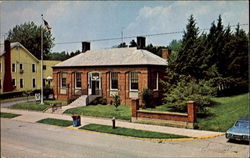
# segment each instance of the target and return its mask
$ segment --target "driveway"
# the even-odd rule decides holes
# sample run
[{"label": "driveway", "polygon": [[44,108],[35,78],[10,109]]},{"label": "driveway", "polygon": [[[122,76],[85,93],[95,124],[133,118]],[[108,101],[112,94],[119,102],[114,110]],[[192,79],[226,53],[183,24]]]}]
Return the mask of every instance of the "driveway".
[{"label": "driveway", "polygon": [[[23,99],[19,100],[13,101],[8,102],[0,103],[1,108],[6,108],[11,106],[17,103],[27,102],[27,99]],[[28,101],[35,101],[35,98],[28,98]]]}]

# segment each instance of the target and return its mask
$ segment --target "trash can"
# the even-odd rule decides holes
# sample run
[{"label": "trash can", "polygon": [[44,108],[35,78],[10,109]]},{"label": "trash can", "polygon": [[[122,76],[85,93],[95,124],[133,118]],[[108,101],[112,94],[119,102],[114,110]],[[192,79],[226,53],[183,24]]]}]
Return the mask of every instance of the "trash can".
[{"label": "trash can", "polygon": [[80,120],[80,116],[78,115],[74,115],[72,116],[73,122],[73,127],[76,127],[81,125],[80,121],[81,122]]}]

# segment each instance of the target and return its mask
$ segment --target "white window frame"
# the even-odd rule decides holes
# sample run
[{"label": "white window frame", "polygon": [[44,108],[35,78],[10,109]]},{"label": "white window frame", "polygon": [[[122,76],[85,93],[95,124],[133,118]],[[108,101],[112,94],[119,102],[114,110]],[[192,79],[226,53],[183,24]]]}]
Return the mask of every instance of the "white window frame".
[{"label": "white window frame", "polygon": [[14,78],[12,78],[12,82],[14,79],[14,83],[13,86],[16,86],[16,79]]},{"label": "white window frame", "polygon": [[[134,92],[138,92],[139,90],[139,72],[133,71],[132,70],[129,74],[129,83],[130,91]],[[132,82],[131,81],[132,77],[132,73],[137,73],[138,87],[138,89],[132,89],[131,86]]]},{"label": "white window frame", "polygon": [[77,87],[77,80],[76,76],[78,76],[76,74],[79,73],[80,75],[81,82],[81,86],[82,86],[81,72],[75,72],[75,85],[75,89],[81,89],[82,87]]},{"label": "white window frame", "polygon": [[[60,88],[62,89],[66,89],[67,87],[67,74],[68,73],[64,72],[61,72],[60,77]],[[66,75],[65,79],[66,77],[66,82],[65,80],[66,84],[65,82],[66,85],[64,86],[62,86],[62,83],[63,75],[65,73]]]},{"label": "white window frame", "polygon": [[[32,78],[32,89],[33,88],[37,87],[36,86],[36,78]],[[35,85],[34,87],[34,82],[33,81],[35,81]]]},{"label": "white window frame", "polygon": [[[110,72],[110,90],[116,90],[116,92],[119,88],[119,78],[118,80],[119,73],[117,72]],[[117,83],[118,81],[117,87],[118,85],[117,89],[112,89],[112,73],[117,73]]]},{"label": "white window frame", "polygon": [[[36,70],[36,64],[34,63],[32,63],[31,68],[31,72],[34,73],[37,71]],[[34,72],[33,71],[33,64],[34,66]]]},{"label": "white window frame", "polygon": [[[17,63],[13,63],[11,65],[11,72],[12,72],[16,72],[16,64]],[[14,71],[13,70],[13,64],[15,65],[15,67]]]},{"label": "white window frame", "polygon": [[[24,80],[25,79],[21,78],[19,80],[19,86],[20,88],[24,88]],[[23,87],[21,87],[21,81],[22,79],[22,83]]]},{"label": "white window frame", "polygon": [[152,89],[155,91],[158,91],[159,89],[159,72],[156,72],[156,89]]}]

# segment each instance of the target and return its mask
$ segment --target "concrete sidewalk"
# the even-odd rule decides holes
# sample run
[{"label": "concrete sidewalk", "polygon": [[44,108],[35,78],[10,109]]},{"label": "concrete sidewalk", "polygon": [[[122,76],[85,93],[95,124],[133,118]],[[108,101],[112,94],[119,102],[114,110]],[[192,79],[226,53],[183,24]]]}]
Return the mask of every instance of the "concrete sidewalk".
[{"label": "concrete sidewalk", "polygon": [[[220,132],[205,131],[199,130],[187,129],[183,128],[179,128],[163,126],[152,125],[144,124],[132,123],[128,121],[116,120],[116,125],[119,127],[131,128],[135,129],[151,131],[180,135],[192,137],[207,137],[212,136],[221,135],[224,133]],[[61,114],[54,114],[38,112],[23,110],[10,109],[6,108],[1,108],[1,112],[7,112],[11,113],[20,114],[22,115],[14,118],[12,119],[15,120],[27,122],[33,122],[33,123],[39,120],[47,118],[54,118],[68,120],[72,120],[71,115]],[[81,126],[92,123],[99,124],[108,125],[112,125],[112,120],[110,119],[101,118],[89,117],[81,116]]]}]

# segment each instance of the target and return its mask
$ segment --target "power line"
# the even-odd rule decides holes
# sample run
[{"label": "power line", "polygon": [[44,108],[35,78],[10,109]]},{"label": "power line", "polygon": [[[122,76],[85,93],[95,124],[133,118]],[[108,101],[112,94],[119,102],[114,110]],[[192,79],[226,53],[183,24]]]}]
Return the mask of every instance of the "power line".
[{"label": "power line", "polygon": [[[111,38],[95,39],[91,40],[87,40],[87,41],[92,42],[109,41],[116,40],[127,39],[136,38],[138,36],[143,36],[147,37],[158,36],[164,35],[177,34],[184,33],[184,31],[177,31],[173,32],[159,33],[152,34],[148,34],[133,36],[117,37]],[[71,42],[59,42],[54,44],[69,44],[80,43],[83,41],[73,41]],[[211,30],[208,28],[204,28],[206,29],[201,29],[201,31]],[[245,26],[250,24],[241,24],[238,26]],[[233,25],[229,27],[235,27],[239,25]]]}]

